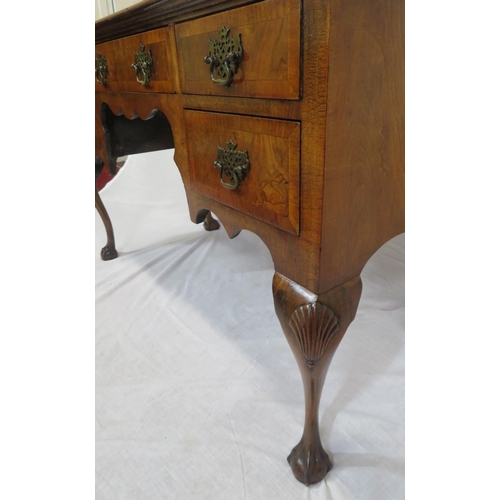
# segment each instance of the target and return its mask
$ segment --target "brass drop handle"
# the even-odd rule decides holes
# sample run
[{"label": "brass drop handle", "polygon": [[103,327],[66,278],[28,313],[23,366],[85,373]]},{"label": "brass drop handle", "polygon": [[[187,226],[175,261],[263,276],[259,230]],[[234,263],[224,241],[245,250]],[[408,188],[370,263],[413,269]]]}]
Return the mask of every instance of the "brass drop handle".
[{"label": "brass drop handle", "polygon": [[[205,63],[210,65],[210,76],[213,83],[220,85],[229,87],[238,69],[239,64],[243,58],[243,50],[241,42],[241,34],[228,38],[228,32],[231,31],[224,26],[219,32],[219,40],[215,40],[209,39],[209,53],[204,59]],[[219,77],[214,76],[215,71]]]},{"label": "brass drop handle", "polygon": [[107,81],[108,69],[106,57],[105,58],[99,51],[95,60],[95,76],[97,83],[102,84],[100,85],[107,86]]},{"label": "brass drop handle", "polygon": [[236,145],[232,140],[226,143],[228,149],[222,148],[218,145],[218,157],[213,166],[218,169],[220,182],[226,188],[232,190],[237,189],[249,171],[250,165],[247,151],[236,151]]},{"label": "brass drop handle", "polygon": [[144,45],[140,42],[139,52],[134,52],[135,58],[135,63],[131,65],[135,72],[137,82],[142,85],[148,87],[151,79],[153,68],[153,60],[151,50],[146,50]]}]

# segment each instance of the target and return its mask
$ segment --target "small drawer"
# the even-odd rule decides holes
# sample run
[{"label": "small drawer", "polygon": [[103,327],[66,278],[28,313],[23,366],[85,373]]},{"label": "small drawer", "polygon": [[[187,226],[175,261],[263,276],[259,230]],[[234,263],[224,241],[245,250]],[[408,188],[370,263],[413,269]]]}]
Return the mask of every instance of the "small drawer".
[{"label": "small drawer", "polygon": [[228,206],[294,234],[299,234],[300,139],[300,122],[189,110],[185,110],[186,137],[191,179],[198,191]]},{"label": "small drawer", "polygon": [[175,27],[181,82],[182,93],[268,98],[298,100],[300,95],[300,1],[270,0],[180,24]]},{"label": "small drawer", "polygon": [[[96,72],[96,90],[156,92],[176,93],[174,73],[176,65],[176,54],[172,28],[168,27],[103,43],[95,46],[96,62],[96,69],[99,61],[104,57],[107,65],[107,73],[106,84],[98,83],[97,79],[102,80],[101,76]],[[140,60],[137,72],[132,65],[137,63],[136,52]],[[150,55],[152,62],[148,61]]]}]

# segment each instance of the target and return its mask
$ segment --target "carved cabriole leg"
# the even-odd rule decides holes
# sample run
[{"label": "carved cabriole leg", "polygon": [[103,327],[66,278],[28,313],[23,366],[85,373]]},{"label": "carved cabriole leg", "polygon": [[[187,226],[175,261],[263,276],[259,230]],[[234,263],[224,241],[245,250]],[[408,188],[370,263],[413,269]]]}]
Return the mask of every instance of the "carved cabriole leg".
[{"label": "carved cabriole leg", "polygon": [[95,165],[95,178],[96,182],[95,187],[95,206],[105,226],[107,237],[107,244],[101,249],[101,256],[102,260],[112,260],[118,256],[115,246],[115,242],[113,228],[108,214],[99,194],[97,187],[97,179],[102,171],[104,164],[101,158],[97,158]]},{"label": "carved cabriole leg", "polygon": [[284,332],[299,366],[303,380],[305,397],[305,423],[302,438],[289,455],[288,461],[296,478],[307,485],[321,481],[332,467],[330,459],[322,446],[319,435],[318,412],[322,389],[331,360],[344,334],[355,316],[361,293],[362,285],[359,277],[318,296],[276,272],[273,281],[273,293],[276,312]]}]

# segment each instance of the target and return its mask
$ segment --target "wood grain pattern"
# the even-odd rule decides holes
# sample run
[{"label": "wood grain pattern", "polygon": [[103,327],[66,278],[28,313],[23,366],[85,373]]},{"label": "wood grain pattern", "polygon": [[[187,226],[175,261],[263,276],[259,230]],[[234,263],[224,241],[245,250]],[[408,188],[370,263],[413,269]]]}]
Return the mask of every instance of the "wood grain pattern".
[{"label": "wood grain pattern", "polygon": [[327,133],[329,138],[326,145],[321,263],[319,290],[324,290],[358,275],[372,254],[389,239],[404,231],[404,0],[351,0],[333,2],[330,39]]},{"label": "wood grain pattern", "polygon": [[314,275],[312,282],[298,281],[297,264],[290,266],[283,274],[313,291],[317,291],[319,274],[319,266],[321,239],[325,146],[327,140],[326,127],[326,106],[328,75],[328,31],[330,15],[330,2],[316,1],[303,2],[302,11],[302,28],[304,35],[302,39],[302,98],[300,102],[301,128],[301,168],[300,235],[302,240],[307,240],[314,251],[296,259],[302,262],[307,261]]},{"label": "wood grain pattern", "polygon": [[302,32],[307,35],[302,36],[302,54],[301,63],[302,85],[302,96],[300,101],[281,101],[258,99],[233,98],[229,99],[213,96],[183,96],[186,107],[215,110],[250,115],[272,116],[278,118],[290,118],[301,121],[300,168],[300,238],[291,238],[289,234],[274,231],[269,227],[247,217],[240,213],[229,210],[223,205],[199,192],[187,192],[191,216],[194,221],[199,210],[208,208],[217,214],[229,235],[233,237],[242,229],[248,229],[261,237],[268,247],[274,260],[276,270],[315,292],[319,290],[321,236],[322,228],[325,150],[327,139],[326,129],[328,80],[328,60],[329,48],[328,37],[330,22],[330,3],[319,0],[309,0],[302,3]]},{"label": "wood grain pattern", "polygon": [[[300,214],[293,231],[299,228],[300,238],[294,241],[282,234],[269,232],[272,228],[257,225],[244,214],[227,212],[207,195],[188,193],[193,221],[199,211],[213,206],[222,213],[228,226],[235,233],[243,227],[256,231],[269,245],[278,270],[318,294],[357,275],[374,251],[390,238],[404,229],[404,140],[403,101],[404,95],[403,24],[404,8],[401,0],[355,0],[348,2],[341,0],[303,0],[301,13],[302,47],[301,63],[302,97],[297,101],[203,95],[181,95],[174,105],[157,99],[148,106],[137,103],[137,108],[176,109],[169,118],[179,121],[175,135],[185,135],[185,128],[178,111],[187,108],[243,115],[290,119],[301,122],[300,155]],[[176,9],[187,11],[187,4],[209,10],[208,2],[181,2],[177,0],[161,4],[174,17]],[[110,18],[107,25],[129,30],[124,14]],[[149,0],[134,12],[146,13],[146,5],[154,12],[160,6]],[[174,86],[180,91],[179,73],[174,57]],[[231,16],[237,11],[267,5],[266,1],[261,3],[227,12]],[[96,130],[96,150],[102,151],[101,138]],[[188,164],[181,161],[178,165],[181,171],[189,170]],[[214,2],[212,13],[223,5],[219,2]],[[171,46],[175,45],[175,38],[171,29]],[[190,184],[190,176],[183,175],[184,182]],[[132,96],[126,106],[130,107],[136,98]],[[176,159],[185,154],[176,149]],[[204,206],[194,206],[203,200]]]},{"label": "wood grain pattern", "polygon": [[[202,193],[240,211],[293,233],[299,234],[299,178],[300,124],[292,121],[274,120],[236,115],[185,110],[185,120],[189,162],[192,181],[198,190]],[[237,189],[229,190],[221,185],[218,172],[213,165],[217,157],[217,146],[225,148],[225,143],[231,140],[237,144],[237,150],[247,150],[250,163],[250,171]]]},{"label": "wood grain pattern", "polygon": [[[170,114],[175,109],[174,120],[180,121],[176,135],[185,134],[182,116],[176,114],[184,108],[236,113],[266,117],[292,119],[301,123],[300,155],[300,211],[298,223],[293,227],[300,229],[300,239],[293,241],[281,234],[271,234],[266,226],[259,227],[238,214],[223,213],[234,234],[243,227],[256,231],[270,246],[277,270],[316,292],[324,291],[357,275],[373,252],[392,236],[403,230],[404,205],[403,182],[404,131],[402,118],[403,86],[402,31],[404,14],[400,0],[371,2],[359,0],[347,3],[339,1],[304,0],[302,7],[302,52],[300,68],[302,76],[302,99],[295,101],[234,97],[229,101],[223,96],[181,95],[173,107],[168,101],[155,99],[149,107],[136,96],[131,96],[125,106],[147,110],[146,115],[156,108]],[[207,196],[192,195],[190,209],[194,221],[198,211],[218,204]],[[189,166],[181,161],[177,164],[181,171],[189,170]],[[179,89],[178,71],[174,71],[174,86]],[[188,191],[191,177],[182,175]],[[100,139],[96,131],[96,148],[101,150]],[[194,207],[195,198],[206,205]],[[184,154],[176,149],[176,159]],[[172,29],[170,40],[175,43]],[[279,245],[292,249],[288,252]]]},{"label": "wood grain pattern", "polygon": [[[323,196],[323,169],[325,153],[328,70],[328,31],[330,20],[330,3],[322,0],[307,0],[302,3],[302,29],[308,36],[302,36],[302,98],[297,101],[292,101],[238,97],[227,98],[215,96],[180,95],[180,103],[174,95],[165,100],[159,98],[142,102],[135,96],[129,94],[125,96],[114,95],[110,98],[113,103],[121,103],[123,109],[137,110],[147,116],[155,107],[164,112],[170,121],[179,120],[177,129],[173,127],[176,149],[175,157],[185,185],[192,220],[197,221],[197,215],[201,210],[210,209],[221,219],[228,234],[235,235],[242,229],[248,229],[256,233],[266,242],[273,257],[276,270],[316,292],[319,286]],[[227,210],[225,205],[210,197],[190,189],[190,176],[185,174],[189,167],[187,162],[181,161],[186,152],[180,148],[177,136],[185,133],[182,117],[177,116],[179,107],[220,111],[233,114],[270,116],[276,118],[292,119],[301,122],[299,199],[300,212],[298,222],[295,226],[300,229],[300,237],[290,238],[288,231],[276,231],[277,226],[266,223],[257,224],[259,220],[244,213]],[[114,17],[109,23],[121,27],[121,17]],[[171,100],[177,102],[172,108]],[[121,107],[116,105],[115,113]],[[159,94],[147,94],[155,97]]]},{"label": "wood grain pattern", "polygon": [[[176,60],[176,53],[175,46],[171,45],[173,31],[171,27],[166,27],[160,29],[96,45],[95,51],[106,57],[108,66],[108,83],[105,87],[95,81],[95,90],[128,91],[135,91],[151,93],[158,92],[177,92],[175,76]],[[151,51],[154,65],[150,84],[146,87],[137,82],[135,73],[132,65],[135,61],[134,52],[139,50],[140,43],[144,44],[146,49]]]},{"label": "wood grain pattern", "polygon": [[[178,50],[182,92],[189,94],[201,94],[289,99],[299,99],[300,92],[300,1],[270,0],[223,13],[176,25],[175,30]],[[204,62],[204,58],[208,53],[208,39],[218,39],[218,32],[224,26],[230,29],[229,36],[241,35],[241,41],[243,48],[243,58],[229,88],[211,83],[209,67]]]}]

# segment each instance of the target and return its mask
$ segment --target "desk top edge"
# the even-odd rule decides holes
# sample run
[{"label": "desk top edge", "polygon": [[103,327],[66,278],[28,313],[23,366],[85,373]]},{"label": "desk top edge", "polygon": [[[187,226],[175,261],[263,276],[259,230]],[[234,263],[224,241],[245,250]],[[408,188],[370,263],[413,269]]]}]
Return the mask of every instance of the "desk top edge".
[{"label": "desk top edge", "polygon": [[146,0],[95,22],[95,43],[97,44],[135,34],[160,28],[172,23],[182,22],[211,14],[257,2],[262,0]]}]

